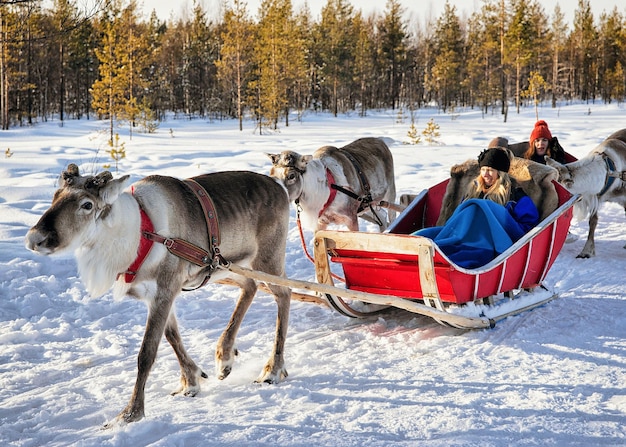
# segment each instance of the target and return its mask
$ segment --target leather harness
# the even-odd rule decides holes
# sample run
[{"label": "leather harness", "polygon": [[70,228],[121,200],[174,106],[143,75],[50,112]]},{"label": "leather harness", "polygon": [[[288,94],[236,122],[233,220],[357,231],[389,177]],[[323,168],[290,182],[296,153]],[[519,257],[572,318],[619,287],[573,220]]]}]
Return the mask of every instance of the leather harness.
[{"label": "leather harness", "polygon": [[[356,213],[359,214],[369,207],[374,217],[379,225],[383,225],[382,221],[375,211],[372,206],[372,198],[370,185],[364,172],[360,164],[353,155],[346,151],[339,149],[338,151],[350,161],[357,172],[362,190],[364,191],[364,195],[360,196],[353,191],[342,186],[336,184],[333,176],[330,170],[326,167],[326,177],[330,190],[330,194],[328,199],[320,211],[318,216],[321,216],[334,200],[337,191],[341,192],[358,201],[360,205]],[[287,165],[293,168],[301,174],[305,173],[293,164]],[[296,199],[296,205],[299,205],[299,199]]]},{"label": "leather harness", "polygon": [[209,266],[209,273],[199,287],[204,286],[210,278],[212,272],[220,263],[226,265],[227,263],[220,253],[219,245],[220,241],[219,224],[213,201],[203,187],[193,179],[187,179],[182,182],[192,190],[201,205],[207,226],[209,245],[208,251],[180,238],[165,237],[154,232],[154,227],[147,213],[140,206],[141,220],[140,230],[142,236],[138,250],[137,257],[128,270],[118,275],[123,275],[126,283],[132,282],[155,242],[164,245],[172,254],[198,266],[204,267]]},{"label": "leather harness", "polygon": [[364,191],[364,195],[359,196],[354,192],[336,184],[330,184],[331,188],[339,191],[358,201],[359,201],[359,207],[356,214],[359,214],[367,208],[369,208],[378,225],[383,227],[383,222],[374,209],[372,205],[373,199],[371,193],[371,188],[366,176],[360,164],[352,154],[344,150],[340,150],[340,153],[344,155],[353,165],[358,175],[362,190]]},{"label": "leather harness", "polygon": [[607,155],[603,152],[602,156],[606,165],[607,172],[606,174],[604,187],[602,189],[598,194],[599,197],[606,193],[616,179],[626,182],[626,171],[616,171],[615,162]]}]

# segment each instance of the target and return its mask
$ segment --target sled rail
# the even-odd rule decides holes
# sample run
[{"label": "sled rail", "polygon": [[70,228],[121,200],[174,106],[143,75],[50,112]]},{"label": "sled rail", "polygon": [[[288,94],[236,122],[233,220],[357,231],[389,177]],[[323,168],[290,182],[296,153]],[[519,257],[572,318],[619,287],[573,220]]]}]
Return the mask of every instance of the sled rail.
[{"label": "sled rail", "polygon": [[444,321],[456,327],[472,329],[485,328],[494,326],[496,319],[485,317],[476,317],[452,314],[417,302],[390,295],[383,295],[338,288],[330,285],[286,278],[246,268],[232,263],[218,267],[249,278],[268,283],[294,288],[302,289],[326,295],[340,295],[346,298],[383,306],[391,306],[427,316],[439,321]]}]

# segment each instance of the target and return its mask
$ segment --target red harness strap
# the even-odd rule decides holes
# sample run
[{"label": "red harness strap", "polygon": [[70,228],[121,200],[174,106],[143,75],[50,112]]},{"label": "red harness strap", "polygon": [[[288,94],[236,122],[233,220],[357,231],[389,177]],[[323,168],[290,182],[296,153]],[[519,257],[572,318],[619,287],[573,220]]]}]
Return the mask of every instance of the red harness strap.
[{"label": "red harness strap", "polygon": [[337,190],[330,185],[335,185],[335,180],[330,170],[327,167],[326,171],[326,175],[327,181],[330,191],[329,197],[328,199],[320,211],[318,217],[322,215],[323,213],[330,205],[334,200],[336,196],[337,192]]},{"label": "red harness strap", "polygon": [[123,274],[126,283],[130,283],[134,281],[136,275],[149,253],[153,245],[154,241],[146,237],[146,233],[152,233],[154,229],[152,222],[146,212],[140,207],[140,214],[141,218],[140,231],[142,236],[140,239],[139,246],[137,252],[137,256],[135,260],[125,272],[118,274],[118,277]]},{"label": "red harness strap", "polygon": [[[135,278],[137,273],[155,242],[162,244],[173,254],[198,266],[209,266],[217,262],[226,263],[219,251],[220,236],[217,216],[213,202],[202,186],[192,179],[188,179],[183,182],[194,192],[201,205],[207,226],[210,248],[212,253],[187,241],[177,238],[164,237],[154,232],[154,227],[147,213],[140,207],[141,223],[140,228],[141,236],[137,257],[128,270],[118,275],[124,274],[125,283],[131,283]],[[208,281],[208,275],[200,287]],[[131,194],[135,189],[131,188]]]}]

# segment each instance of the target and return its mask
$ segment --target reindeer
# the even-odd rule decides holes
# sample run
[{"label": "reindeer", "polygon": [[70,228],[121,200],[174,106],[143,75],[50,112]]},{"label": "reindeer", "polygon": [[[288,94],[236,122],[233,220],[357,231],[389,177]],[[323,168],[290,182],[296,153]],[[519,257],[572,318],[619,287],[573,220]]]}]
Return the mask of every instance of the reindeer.
[{"label": "reindeer", "polygon": [[545,162],[558,170],[559,180],[570,192],[581,194],[582,199],[574,208],[576,217],[581,219],[589,215],[589,228],[587,240],[582,250],[576,257],[581,258],[589,258],[595,255],[594,233],[598,223],[598,210],[600,205],[605,202],[615,202],[626,208],[626,129],[621,129],[608,137],[582,159],[565,164],[561,164],[547,157]]},{"label": "reindeer", "polygon": [[[107,171],[94,176],[81,176],[77,166],[72,164],[62,174],[50,207],[25,237],[26,248],[43,255],[74,251],[80,276],[90,294],[97,297],[113,287],[116,298],[126,295],[144,300],[148,308],[148,318],[138,357],[138,373],[129,403],[107,427],[140,420],[144,417],[144,388],[163,334],[176,354],[181,368],[180,387],[171,394],[194,396],[200,391],[200,379],[209,377],[188,355],[181,340],[173,305],[181,289],[198,288],[208,281],[233,283],[241,288],[239,299],[227,327],[217,342],[215,357],[217,378],[221,380],[230,374],[237,352],[234,346],[237,332],[257,290],[256,281],[219,268],[222,263],[233,262],[274,275],[284,276],[286,240],[289,221],[289,201],[284,188],[271,178],[257,173],[238,171],[207,174],[183,181],[175,178],[155,175],[144,178],[124,191],[129,175],[116,179]],[[278,313],[273,351],[256,382],[276,383],[287,376],[283,357],[290,303],[290,290],[286,287],[267,284],[277,303]]]},{"label": "reindeer", "polygon": [[[311,155],[304,155],[291,151],[284,151],[279,154],[267,154],[273,163],[269,175],[280,180],[288,191],[290,200],[295,202],[297,206],[301,207],[304,226],[315,231],[326,228],[331,224],[346,226],[351,231],[359,231],[358,215],[378,224],[382,232],[395,217],[396,213],[392,205],[396,196],[393,161],[393,157],[387,145],[380,138],[361,138],[341,148],[330,146],[321,147]],[[373,208],[385,205],[388,209],[385,219],[380,218]],[[369,207],[370,215],[364,214]]]}]

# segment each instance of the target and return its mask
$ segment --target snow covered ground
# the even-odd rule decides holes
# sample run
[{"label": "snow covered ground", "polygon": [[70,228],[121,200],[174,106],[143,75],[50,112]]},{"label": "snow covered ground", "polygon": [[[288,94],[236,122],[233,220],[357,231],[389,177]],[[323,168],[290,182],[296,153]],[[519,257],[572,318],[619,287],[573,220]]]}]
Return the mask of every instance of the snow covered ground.
[{"label": "snow covered ground", "polygon": [[[210,376],[195,399],[168,395],[178,386],[178,364],[168,343],[163,342],[146,388],[146,416],[142,421],[110,430],[99,430],[127,404],[134,383],[137,356],[146,317],[145,304],[129,299],[114,301],[110,293],[90,299],[77,276],[75,260],[70,256],[43,258],[24,249],[24,235],[50,204],[59,173],[72,161],[89,174],[112,162],[106,152],[106,122],[80,121],[40,123],[31,128],[15,128],[0,133],[0,150],[11,155],[0,160],[0,446],[250,446],[269,445],[292,446],[626,446],[626,238],[624,209],[612,203],[602,207],[596,237],[596,258],[575,259],[586,238],[587,222],[574,223],[571,231],[581,238],[564,247],[546,281],[560,292],[560,297],[544,306],[500,322],[494,329],[467,331],[443,327],[425,317],[396,310],[368,320],[351,320],[321,305],[293,301],[286,351],[288,378],[277,386],[253,384],[272,347],[276,306],[269,294],[258,295],[247,315],[238,338],[239,357],[231,376],[220,382],[213,376],[215,344],[232,311],[237,289],[213,285],[178,296],[177,311],[183,338],[190,354]],[[240,133],[236,122],[168,120],[153,134],[133,134],[131,141],[126,128],[117,129],[127,153],[115,175],[129,174],[136,180],[153,173],[184,177],[221,170],[246,169],[267,174],[270,162],[265,153],[292,149],[306,154],[325,144],[340,146],[363,136],[384,137],[394,153],[398,194],[418,192],[446,178],[452,165],[476,156],[495,135],[507,136],[511,142],[527,140],[536,118],[530,109],[503,122],[499,114],[483,116],[480,111],[461,111],[451,115],[420,109],[415,127],[421,131],[431,117],[440,127],[439,145],[407,145],[410,120],[393,111],[372,113],[366,118],[309,114],[272,134],[259,136],[249,121]],[[580,159],[611,133],[625,126],[625,106],[580,104],[539,110],[566,150]],[[287,254],[287,271],[289,278],[314,281],[314,267],[303,255],[293,211]]]}]

